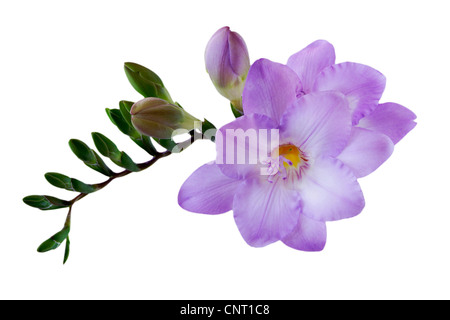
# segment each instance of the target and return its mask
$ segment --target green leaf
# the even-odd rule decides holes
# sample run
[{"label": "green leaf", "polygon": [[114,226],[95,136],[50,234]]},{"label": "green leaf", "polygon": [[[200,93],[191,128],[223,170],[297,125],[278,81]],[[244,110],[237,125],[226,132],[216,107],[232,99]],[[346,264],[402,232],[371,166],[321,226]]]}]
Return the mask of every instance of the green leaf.
[{"label": "green leaf", "polygon": [[171,103],[173,102],[171,98],[169,93],[165,87],[162,81],[158,75],[152,71],[138,64],[129,62],[125,63],[124,67],[126,75],[130,83],[136,91],[145,97],[157,97],[167,101]]},{"label": "green leaf", "polygon": [[121,152],[113,142],[105,136],[99,133],[92,133],[93,140],[97,148],[102,155],[111,159],[115,164],[128,170],[134,172],[140,171],[140,169],[133,161],[125,152]]},{"label": "green leaf", "polygon": [[134,103],[129,101],[124,101],[124,100],[119,102],[119,108],[123,117],[131,127],[132,125],[131,118],[131,114],[130,112],[132,107]]},{"label": "green leaf", "polygon": [[64,228],[64,229],[54,235],[49,239],[45,241],[38,247],[37,251],[40,253],[44,253],[53,250],[57,249],[62,243],[67,238],[70,231],[70,228]]},{"label": "green leaf", "polygon": [[91,149],[83,142],[79,140],[73,139],[69,141],[69,145],[72,150],[77,157],[81,160],[89,167],[94,170],[99,172],[109,177],[114,175],[114,173],[104,162],[101,158],[95,151]]},{"label": "green leaf", "polygon": [[71,178],[62,174],[56,173],[50,172],[52,173],[45,173],[45,177],[49,183],[56,187],[64,189],[70,191],[74,191],[82,193],[90,193],[94,192],[98,190],[94,185],[90,185],[73,178]]},{"label": "green leaf", "polygon": [[73,188],[71,178],[67,176],[58,173],[50,172],[51,173],[46,173],[45,176],[46,180],[51,184],[56,187],[64,189],[71,191],[75,191]]},{"label": "green leaf", "polygon": [[96,163],[93,165],[91,165],[85,164],[89,167],[94,170],[95,170],[104,175],[110,177],[116,174],[106,165],[102,159],[96,152],[92,150],[93,151],[96,158]]},{"label": "green leaf", "polygon": [[67,261],[69,257],[70,253],[70,240],[68,235],[66,239],[66,244],[64,258],[63,264],[65,264]]},{"label": "green leaf", "polygon": [[124,168],[132,172],[136,172],[141,171],[141,170],[133,160],[124,152],[122,152],[121,155],[120,165]]},{"label": "green leaf", "polygon": [[101,154],[106,157],[117,160],[120,160],[121,153],[115,144],[108,138],[100,133],[95,132],[91,134],[93,139],[96,147]]},{"label": "green leaf", "polygon": [[118,128],[121,132],[131,137],[135,138],[139,138],[140,134],[139,133],[134,127],[129,125],[128,123],[124,118],[120,110],[118,109],[106,109],[106,111],[110,119]]},{"label": "green leaf", "polygon": [[141,137],[134,139],[136,138],[131,138],[134,142],[148,153],[153,156],[157,155],[159,153],[154,146],[149,136],[141,135],[139,136]]},{"label": "green leaf", "polygon": [[96,185],[92,185],[86,184],[76,179],[73,179],[72,177],[71,182],[72,186],[74,190],[78,192],[87,194],[92,193],[98,190],[99,189],[94,186]]},{"label": "green leaf", "polygon": [[23,199],[24,203],[32,207],[37,208],[41,210],[53,210],[57,209],[64,208],[71,206],[71,202],[59,199],[51,196],[41,195],[31,195],[33,196],[28,196]]},{"label": "green leaf", "polygon": [[75,139],[71,139],[69,142],[69,145],[74,154],[81,160],[87,164],[95,164],[96,162],[96,158],[94,153],[92,149],[88,147],[85,143],[79,140]]}]

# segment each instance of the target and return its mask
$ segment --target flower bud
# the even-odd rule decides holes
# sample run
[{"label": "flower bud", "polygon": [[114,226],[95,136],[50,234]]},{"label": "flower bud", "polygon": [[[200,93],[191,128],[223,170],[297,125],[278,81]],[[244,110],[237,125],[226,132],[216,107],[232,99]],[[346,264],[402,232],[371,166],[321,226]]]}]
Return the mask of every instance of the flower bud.
[{"label": "flower bud", "polygon": [[130,110],[132,123],[135,128],[141,133],[145,135],[160,139],[167,139],[171,138],[175,130],[180,129],[184,129],[190,131],[195,128],[195,121],[201,121],[197,119],[178,106],[161,99],[150,97],[151,98],[146,98],[135,103]]},{"label": "flower bud", "polygon": [[205,52],[205,56],[206,68],[214,85],[220,94],[229,99],[235,108],[242,111],[242,94],[245,82],[250,66],[249,54],[245,43],[243,39],[238,33],[230,31],[230,27],[223,27],[214,34],[208,43]]}]

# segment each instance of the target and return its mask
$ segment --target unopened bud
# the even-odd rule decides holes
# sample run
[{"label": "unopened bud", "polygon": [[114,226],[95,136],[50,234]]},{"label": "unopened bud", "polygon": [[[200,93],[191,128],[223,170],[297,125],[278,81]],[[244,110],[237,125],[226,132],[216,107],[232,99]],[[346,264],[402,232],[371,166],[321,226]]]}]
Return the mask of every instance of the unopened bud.
[{"label": "unopened bud", "polygon": [[175,130],[180,129],[184,129],[190,131],[195,128],[195,121],[201,121],[197,119],[178,106],[161,99],[152,97],[150,98],[146,98],[135,103],[130,110],[133,126],[140,132],[145,135],[160,139],[167,139],[172,138]]},{"label": "unopened bud", "polygon": [[206,68],[212,81],[219,93],[231,101],[234,107],[242,112],[242,94],[245,82],[250,66],[249,54],[245,43],[243,39],[238,33],[230,31],[230,27],[225,27],[218,30],[212,37],[208,43],[205,52],[205,56]]}]

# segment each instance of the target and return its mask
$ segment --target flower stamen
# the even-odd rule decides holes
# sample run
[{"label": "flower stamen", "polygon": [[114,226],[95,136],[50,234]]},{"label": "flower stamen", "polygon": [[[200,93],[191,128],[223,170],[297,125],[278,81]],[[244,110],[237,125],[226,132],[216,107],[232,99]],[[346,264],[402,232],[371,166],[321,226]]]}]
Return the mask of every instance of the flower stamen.
[{"label": "flower stamen", "polygon": [[268,165],[267,172],[268,178],[268,182],[272,183],[275,176],[279,175],[284,180],[288,179],[293,171],[296,175],[294,177],[300,178],[303,168],[307,167],[308,159],[300,149],[296,146],[292,144],[286,144],[274,149],[271,155],[264,163]]}]

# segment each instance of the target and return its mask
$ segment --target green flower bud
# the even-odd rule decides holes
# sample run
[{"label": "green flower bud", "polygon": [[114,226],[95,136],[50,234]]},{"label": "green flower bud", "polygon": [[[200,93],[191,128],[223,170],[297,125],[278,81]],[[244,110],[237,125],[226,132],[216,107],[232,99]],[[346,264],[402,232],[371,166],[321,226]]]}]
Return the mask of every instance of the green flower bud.
[{"label": "green flower bud", "polygon": [[130,110],[132,124],[138,131],[145,135],[160,139],[170,139],[174,135],[174,131],[178,129],[184,129],[191,132],[195,127],[195,122],[200,121],[178,106],[161,99],[150,97],[151,98],[146,98],[135,103]]}]

